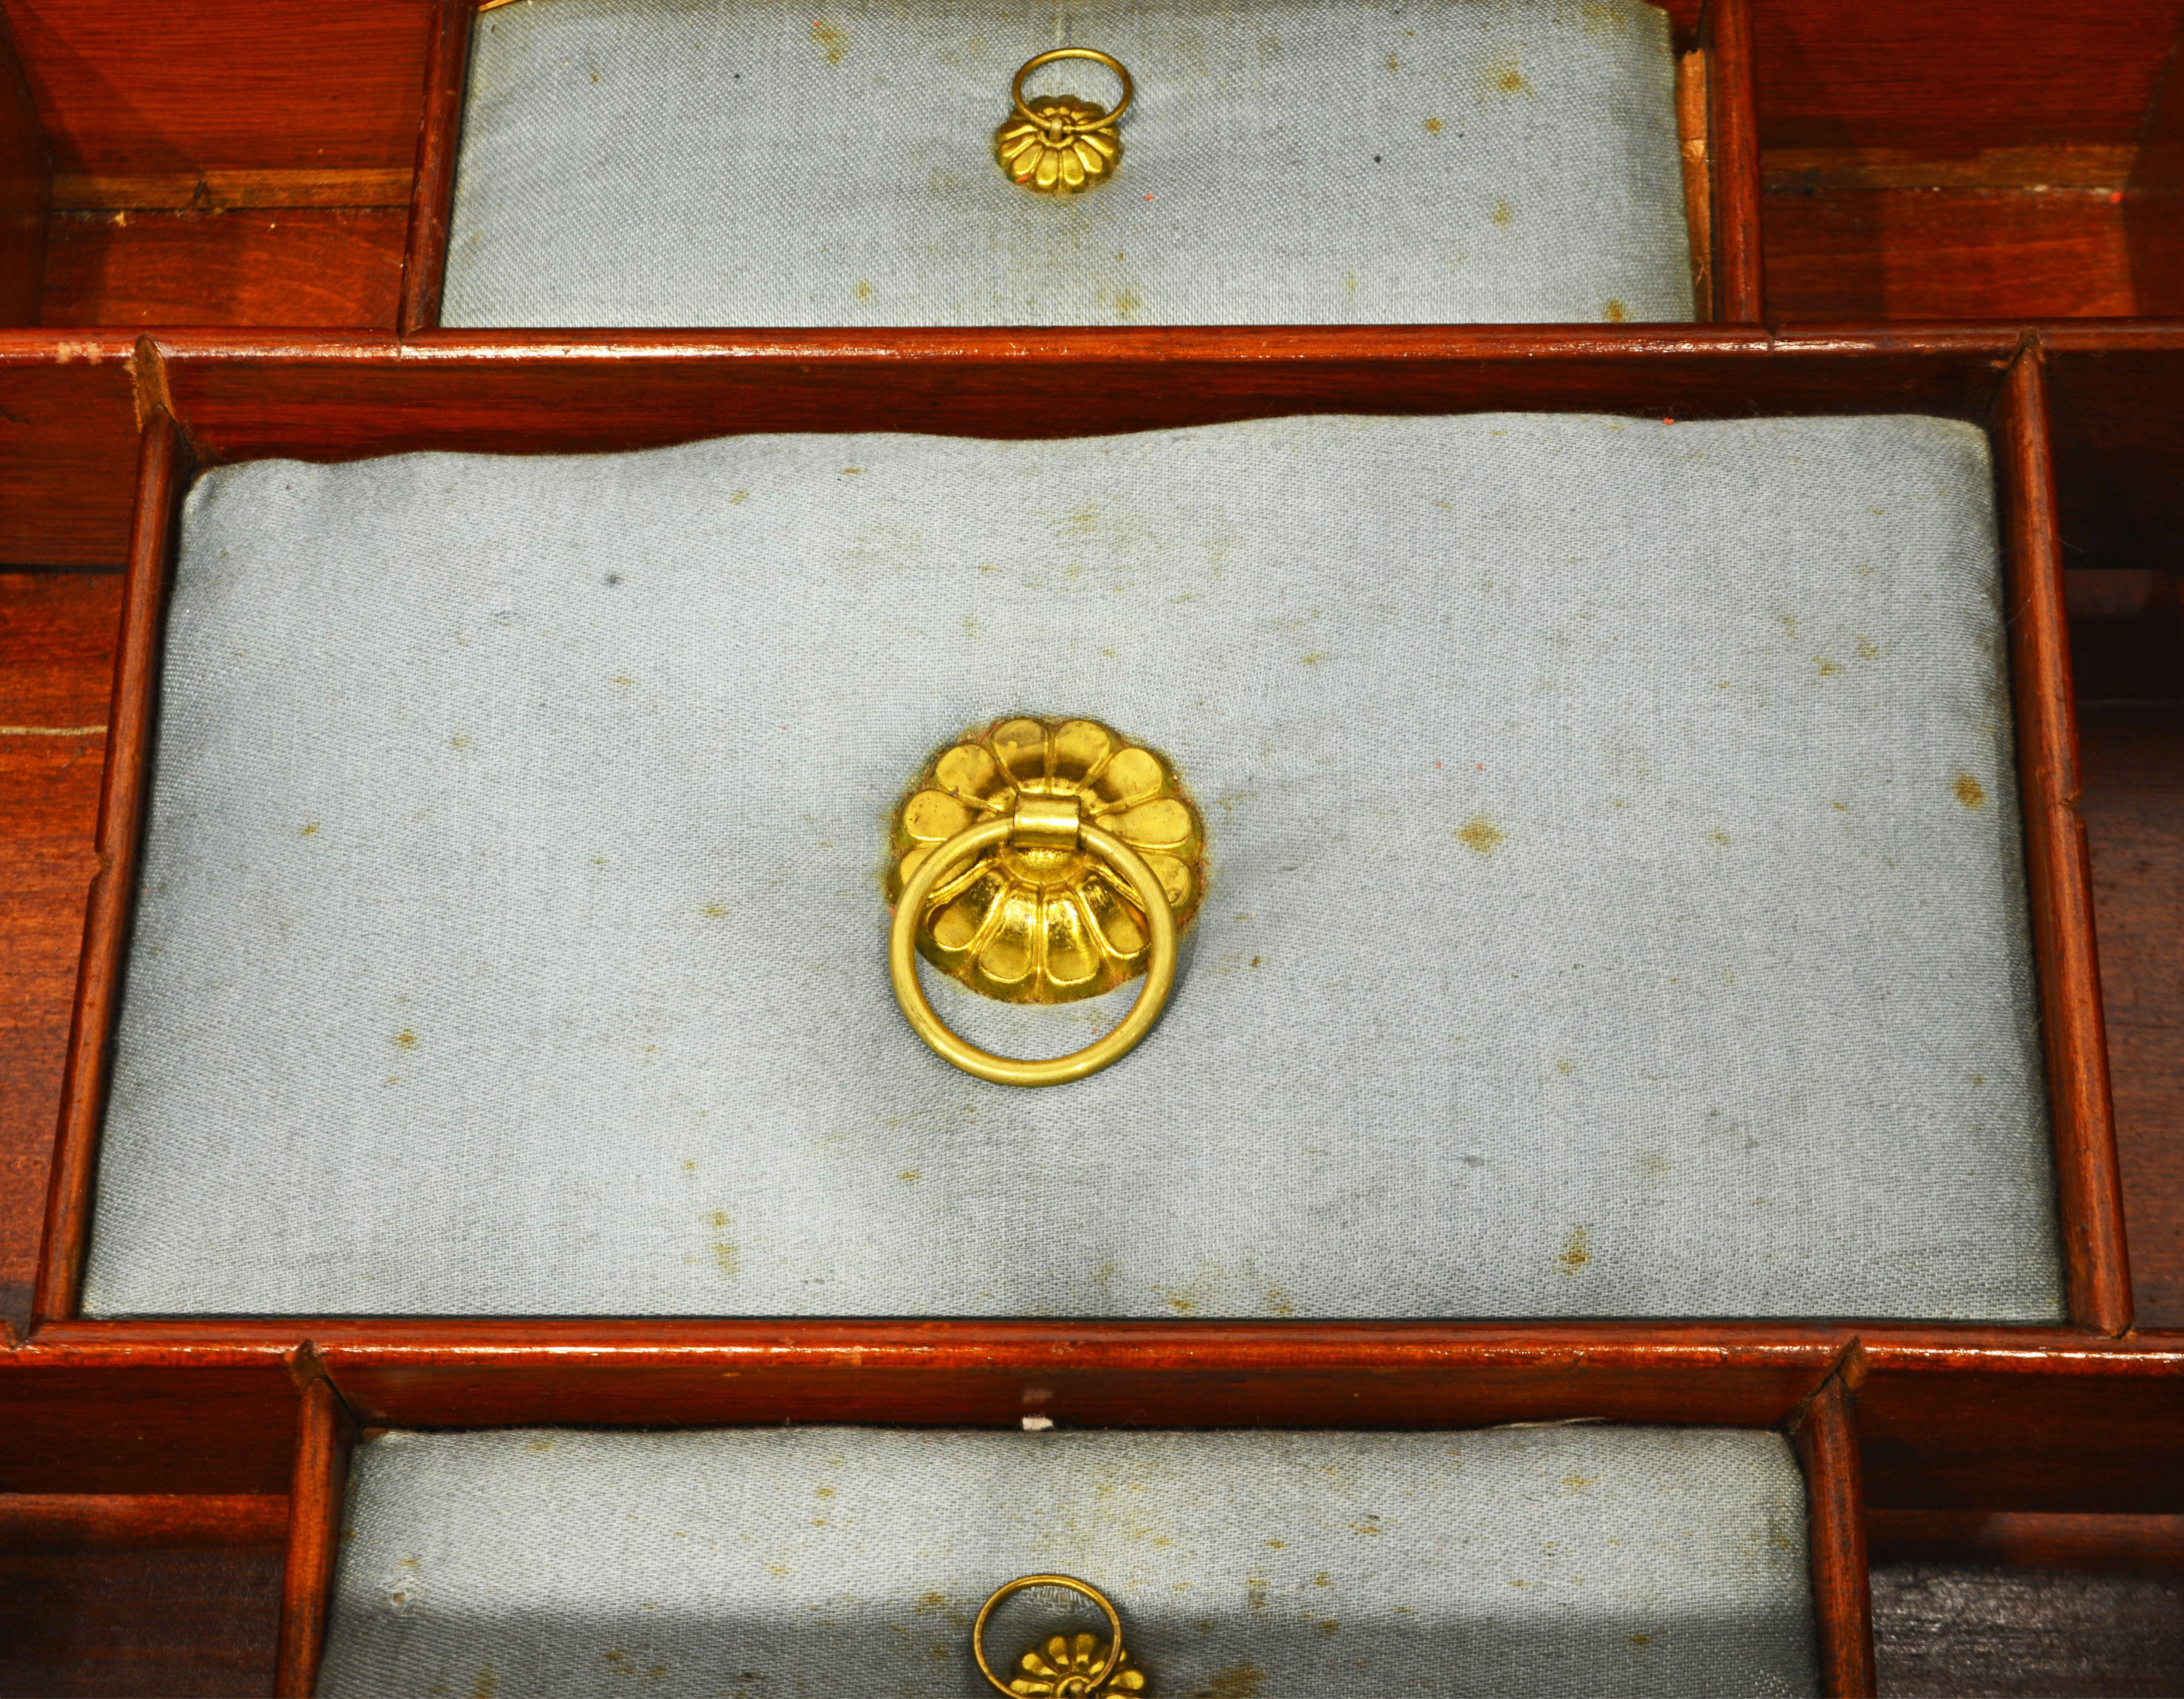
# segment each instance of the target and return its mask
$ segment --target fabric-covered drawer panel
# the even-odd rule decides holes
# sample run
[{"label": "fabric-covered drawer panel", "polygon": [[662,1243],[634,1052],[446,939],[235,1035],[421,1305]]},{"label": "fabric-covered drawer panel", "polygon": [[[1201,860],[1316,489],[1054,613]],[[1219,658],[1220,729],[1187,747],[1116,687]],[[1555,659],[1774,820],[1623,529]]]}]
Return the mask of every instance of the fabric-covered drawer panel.
[{"label": "fabric-covered drawer panel", "polygon": [[[989,1691],[971,1660],[968,1627],[985,1597],[1017,1575],[1061,1572],[1100,1587],[1122,1612],[1125,1646],[1154,1695],[1409,1694],[1803,1694],[1817,1690],[1803,1484],[1789,1445],[1776,1433],[1596,1426],[1414,1434],[1218,1432],[1023,1434],[816,1428],[638,1434],[538,1430],[382,1435],[356,1452],[329,1640],[317,1691],[323,1696],[446,1692],[788,1696],[970,1696]],[[997,1668],[1054,1633],[1098,1627],[1040,1592],[997,1611],[987,1638]]]},{"label": "fabric-covered drawer panel", "polygon": [[[1972,427],[1919,417],[1715,422],[1504,415],[1419,419],[1301,417],[1089,441],[774,436],[593,458],[442,455],[216,469],[190,495],[172,604],[143,876],[104,1133],[86,1313],[1284,1316],[1844,1316],[2053,1320],[2061,1313],[2053,1195],[2015,799],[1987,444]],[[898,1013],[885,973],[887,817],[925,760],[965,728],[1021,712],[1096,716],[1172,757],[1206,813],[1208,891],[1162,1026],[1107,1073],[1047,1093],[984,1085],[929,1054]],[[1013,1009],[928,975],[943,1014],[974,1040],[1021,1055],[1072,1050],[1136,995]]]},{"label": "fabric-covered drawer panel", "polygon": [[[441,320],[450,327],[1490,322],[1689,319],[1694,299],[1667,14],[1641,0],[1267,0],[1218,8],[1186,0],[1069,8],[859,0],[818,7],[758,0],[528,0],[482,14],[476,25],[449,230]],[[1120,120],[1123,161],[1113,177],[1076,195],[1035,194],[1004,177],[993,151],[1017,66],[1062,44],[1107,50],[1131,72],[1137,96]],[[1079,62],[1035,71],[1026,92],[1114,101],[1112,74]]]}]

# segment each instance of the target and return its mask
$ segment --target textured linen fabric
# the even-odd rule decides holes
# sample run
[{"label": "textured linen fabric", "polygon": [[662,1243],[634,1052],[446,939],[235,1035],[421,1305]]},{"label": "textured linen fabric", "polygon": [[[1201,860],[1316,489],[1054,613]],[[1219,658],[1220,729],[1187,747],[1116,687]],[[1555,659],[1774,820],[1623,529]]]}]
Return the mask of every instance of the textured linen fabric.
[{"label": "textured linen fabric", "polygon": [[[1691,316],[1692,293],[1667,15],[1642,0],[1266,0],[971,7],[941,0],[525,0],[478,19],[451,220],[442,319],[448,327],[1016,325],[1672,320]],[[1077,197],[1038,196],[1006,181],[990,153],[1017,66],[1061,44],[1110,50],[1136,81],[1119,176]],[[1112,74],[1081,62],[1037,71],[1027,92],[1115,98]]]},{"label": "textured linen fabric", "polygon": [[[1158,1696],[1802,1695],[1817,1691],[1803,1483],[1786,1440],[1771,1432],[1583,1427],[1411,1434],[917,1432],[831,1428],[644,1434],[536,1431],[387,1434],[357,1450],[320,1693],[328,1698],[403,1694],[744,1696],[928,1699],[988,1693],[968,1653],[969,1624],[990,1591],[1022,1573],[1072,1573],[1107,1590]],[[1044,1592],[997,1611],[988,1648],[998,1668],[1057,1627],[1092,1628],[1093,1613],[1056,1624]]]},{"label": "textured linen fabric", "polygon": [[[1973,428],[1918,417],[1707,423],[1509,415],[1417,419],[1301,417],[1101,439],[1007,443],[902,436],[748,437],[615,457],[408,456],[332,467],[269,461],[213,471],[190,494],[171,612],[142,895],[118,1036],[86,1303],[90,1312],[1864,1316],[2059,1320],[2059,1285],[2011,759],[1987,446]],[[1100,717],[1173,757],[1209,823],[1210,890],[1162,1025],[1118,1066],[1070,1087],[1028,1092],[972,1080],[923,1048],[889,994],[881,882],[888,813],[922,762],[965,728],[1022,711]],[[1137,988],[1060,1009],[1011,1009],[935,979],[942,1014],[989,1048],[1056,1055],[1117,1017]]]}]

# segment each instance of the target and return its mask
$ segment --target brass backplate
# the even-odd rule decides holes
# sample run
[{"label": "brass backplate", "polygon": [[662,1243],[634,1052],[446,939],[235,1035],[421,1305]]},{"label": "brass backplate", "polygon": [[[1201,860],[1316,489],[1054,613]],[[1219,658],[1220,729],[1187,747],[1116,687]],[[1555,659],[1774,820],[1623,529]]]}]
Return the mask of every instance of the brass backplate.
[{"label": "brass backplate", "polygon": [[[1164,757],[1093,719],[1016,717],[967,735],[935,753],[894,813],[885,890],[890,905],[932,849],[977,821],[1014,814],[1021,797],[1074,798],[1087,822],[1111,832],[1140,854],[1161,881],[1180,933],[1199,907],[1204,887],[1205,836],[1200,813]],[[989,998],[1016,1003],[1057,1003],[1100,995],[1144,973],[1149,940],[1146,916],[1127,886],[1086,849],[1011,842],[989,852],[935,889],[916,931],[917,952],[934,966]]]}]

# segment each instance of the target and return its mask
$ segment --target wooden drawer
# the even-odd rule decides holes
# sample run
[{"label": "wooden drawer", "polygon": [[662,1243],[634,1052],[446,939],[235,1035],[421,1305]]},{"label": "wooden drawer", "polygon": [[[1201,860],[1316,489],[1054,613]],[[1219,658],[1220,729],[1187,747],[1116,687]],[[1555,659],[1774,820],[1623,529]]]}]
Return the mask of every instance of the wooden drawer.
[{"label": "wooden drawer", "polygon": [[[1881,1691],[1929,1691],[1951,1670],[1996,1691],[2162,1691],[2183,1680],[2169,1601],[2184,1557],[2184,185],[2178,0],[2101,0],[2023,22],[1993,7],[1821,0],[1675,0],[1710,323],[1669,326],[921,332],[454,333],[436,328],[466,0],[172,8],[0,0],[20,75],[0,77],[0,193],[14,238],[0,248],[0,828],[15,877],[0,894],[0,1291],[10,1324],[0,1396],[14,1443],[0,1471],[0,1608],[44,1624],[0,1659],[4,1691],[309,1692],[330,1579],[342,1458],[357,1429],[902,1422],[923,1425],[1435,1429],[1578,1418],[1792,1430],[1808,1474],[1825,1691],[1847,1693]],[[1688,418],[1922,411],[1984,427],[1995,446],[2011,581],[2015,711],[2070,1284],[2070,1325],[2035,1328],[1812,1322],[614,1322],[78,1320],[75,1300],[114,964],[124,934],[171,507],[192,468],[279,453],[331,460],[437,447],[513,453],[625,450],[744,430],[914,430],[1023,436],[1029,399],[1060,383],[1095,399],[1072,429],[1114,432],[1324,411],[1579,410]],[[2074,1612],[2107,1618],[2073,1668],[1982,1649]]]}]

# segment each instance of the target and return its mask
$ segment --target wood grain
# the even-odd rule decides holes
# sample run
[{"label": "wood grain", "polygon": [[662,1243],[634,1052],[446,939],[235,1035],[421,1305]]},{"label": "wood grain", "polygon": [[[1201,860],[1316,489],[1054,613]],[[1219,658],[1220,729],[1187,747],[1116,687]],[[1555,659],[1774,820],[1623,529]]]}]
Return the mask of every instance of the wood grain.
[{"label": "wood grain", "polygon": [[138,0],[0,0],[45,122],[55,168],[66,175],[124,176],[267,168],[410,169],[413,160],[430,14],[427,0],[352,0],[330,6],[307,0],[194,0],[185,8]]},{"label": "wood grain", "polygon": [[2050,1333],[1992,1332],[1979,1345],[1938,1329],[1922,1338],[1865,1330],[1845,1378],[1853,1384],[1869,1506],[1891,1508],[2147,1514],[2184,1513],[2184,1334],[2148,1335],[2110,1344],[2075,1344]]},{"label": "wood grain", "polygon": [[1875,1692],[1873,1640],[1861,1463],[1848,1393],[1840,1377],[1830,1376],[1799,1414],[1793,1431],[1807,1483],[1810,1558],[1823,1694],[1862,1699]]},{"label": "wood grain", "polygon": [[2157,1515],[2099,1515],[1939,1511],[1875,1510],[1869,1513],[1869,1542],[1873,1564],[1919,1561],[1987,1564],[2043,1569],[2184,1576],[2184,1517]]},{"label": "wood grain", "polygon": [[96,867],[94,831],[120,606],[118,574],[0,574],[0,860],[9,874],[0,885],[0,1311],[20,1332],[27,1323],[44,1219],[49,1165],[74,984],[81,955],[85,896]]},{"label": "wood grain", "polygon": [[97,849],[99,869],[91,885],[66,1063],[34,1307],[34,1316],[54,1320],[75,1313],[89,1219],[110,1027],[118,999],[136,880],[174,517],[191,478],[190,456],[181,431],[169,415],[156,411],[146,423],[137,476],[136,517],[125,573],[118,660],[108,721],[107,757],[100,795]]},{"label": "wood grain", "polygon": [[1770,192],[1764,200],[1770,313],[1779,322],[1984,318],[2008,319],[2129,315],[2138,308],[2121,195],[2106,188],[1997,189],[1890,188],[1809,193],[1797,189]]},{"label": "wood grain", "polygon": [[1758,25],[1758,105],[1765,147],[1890,147],[1958,157],[1991,148],[2079,144],[2135,145],[2166,64],[2181,12],[2179,0],[2077,0],[2042,9],[2034,23],[2022,9],[1979,0],[1917,0],[1917,3],[1881,3],[1881,0],[1763,0]]},{"label": "wood grain", "polygon": [[[2141,1327],[2184,1327],[2184,701],[2082,705],[2085,793],[2079,806],[2090,837],[2118,1141],[2137,1316]],[[2171,688],[2184,688],[2184,641],[2170,649]]]},{"label": "wood grain", "polygon": [[57,1696],[259,1696],[270,1691],[281,1564],[281,1549],[277,1545],[248,1547],[103,1549],[55,1553],[0,1551],[0,1694],[57,1699]]},{"label": "wood grain", "polygon": [[2074,567],[2184,570],[2184,430],[2178,429],[2179,397],[2184,395],[2184,323],[2148,323],[2103,326],[2054,324],[2041,327],[2048,374],[2059,510],[2066,561]]},{"label": "wood grain", "polygon": [[404,335],[437,328],[475,7],[471,0],[437,0],[437,16],[427,61],[404,261],[399,327]]},{"label": "wood grain", "polygon": [[58,175],[53,180],[53,201],[55,210],[70,211],[159,210],[204,211],[278,208],[395,209],[407,204],[412,176],[408,170],[380,168],[337,169],[268,167],[126,175]]},{"label": "wood grain", "polygon": [[48,326],[302,326],[392,329],[396,321],[406,215],[393,209],[336,210],[306,208],[197,211],[59,213],[53,219],[46,261],[42,321]]},{"label": "wood grain", "polygon": [[137,433],[131,371],[133,333],[63,336],[43,331],[0,329],[0,564],[119,567],[125,551],[131,518]]},{"label": "wood grain", "polygon": [[2025,832],[2026,869],[2070,1312],[2078,1324],[2112,1335],[2130,1328],[2132,1314],[2085,826],[2075,811],[2081,787],[2046,396],[2040,349],[2032,344],[2009,370],[1995,428],[2005,542],[2005,596]]},{"label": "wood grain", "polygon": [[0,325],[36,324],[42,284],[46,228],[51,203],[52,174],[42,125],[5,25],[0,19]]},{"label": "wood grain", "polygon": [[0,1494],[0,1548],[10,1551],[124,1549],[172,1546],[207,1547],[284,1544],[289,1523],[287,1499],[272,1495],[188,1495]]},{"label": "wood grain", "polygon": [[2176,1579],[2019,1569],[1996,1566],[1925,1562],[1876,1566],[1873,1579],[1879,1673],[1883,1691],[1892,1695],[1996,1699],[2003,1695],[2049,1699],[2068,1695],[2142,1695],[2160,1699],[2184,1691],[2184,1582]]},{"label": "wood grain", "polygon": [[1713,195],[1713,219],[1715,318],[1729,322],[1759,323],[1765,315],[1759,137],[1755,89],[1756,67],[1752,0],[1708,0],[1700,25],[1707,59],[1706,87]]},{"label": "wood grain", "polygon": [[2140,309],[2148,314],[2184,315],[2184,17],[2179,17],[2176,43],[2140,140],[2126,202],[2126,224]]},{"label": "wood grain", "polygon": [[[427,448],[563,453],[649,446],[738,431],[900,429],[1013,438],[1156,428],[1323,410],[1412,414],[1496,407],[1595,411],[1685,418],[1902,410],[1985,420],[2017,338],[1995,328],[1773,333],[1745,326],[1242,329],[592,333],[431,333],[399,344],[360,338],[162,333],[158,339],[171,397],[207,463],[281,453],[326,460]],[[1059,416],[1043,400],[1066,383],[1078,396],[1071,412]]]},{"label": "wood grain", "polygon": [[320,1376],[305,1384],[300,1401],[281,1592],[281,1606],[274,1691],[281,1699],[308,1699],[314,1690],[325,1636],[345,1499],[348,1459],[354,1434],[348,1414],[330,1381]]},{"label": "wood grain", "polygon": [[1714,272],[1713,161],[1708,137],[1709,110],[1707,53],[1696,47],[1678,54],[1675,85],[1679,141],[1693,282],[1694,318],[1710,321],[1718,316]]},{"label": "wood grain", "polygon": [[290,1489],[298,1396],[282,1352],[142,1354],[42,1349],[29,1344],[0,1353],[0,1495],[281,1496]]}]

